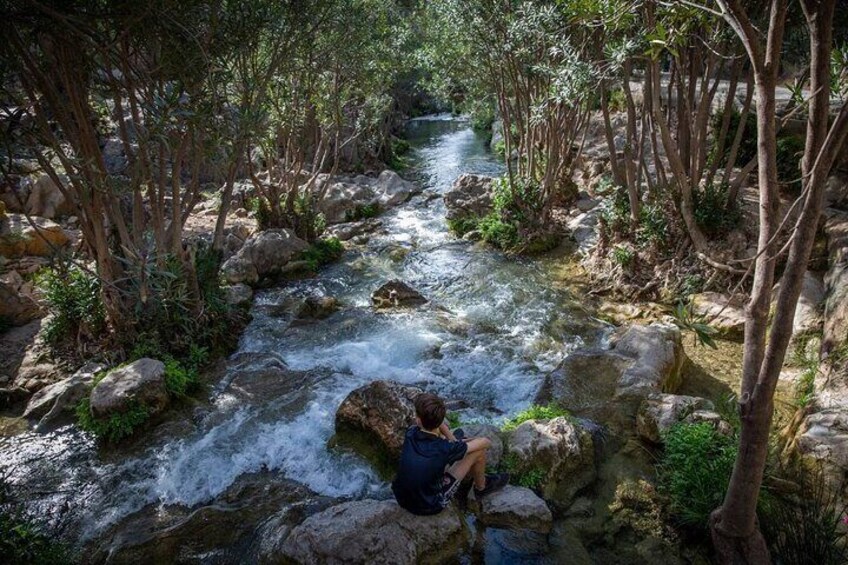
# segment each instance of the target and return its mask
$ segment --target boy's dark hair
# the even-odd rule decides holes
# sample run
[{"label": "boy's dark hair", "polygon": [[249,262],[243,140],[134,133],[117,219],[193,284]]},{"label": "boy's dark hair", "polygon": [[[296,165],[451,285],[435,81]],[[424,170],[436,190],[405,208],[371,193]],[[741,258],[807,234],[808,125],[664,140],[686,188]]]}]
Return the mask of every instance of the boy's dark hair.
[{"label": "boy's dark hair", "polygon": [[437,428],[443,423],[446,413],[446,408],[444,403],[437,395],[429,393],[421,393],[416,398],[414,403],[416,414],[420,421],[423,428],[427,430],[432,430]]}]

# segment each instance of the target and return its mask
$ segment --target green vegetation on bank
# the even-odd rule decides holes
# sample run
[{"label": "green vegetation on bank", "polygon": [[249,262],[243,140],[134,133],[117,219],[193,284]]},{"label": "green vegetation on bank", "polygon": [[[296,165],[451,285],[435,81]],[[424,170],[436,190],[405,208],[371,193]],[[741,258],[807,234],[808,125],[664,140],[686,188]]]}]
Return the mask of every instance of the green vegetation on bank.
[{"label": "green vegetation on bank", "polygon": [[573,421],[573,418],[568,411],[555,404],[543,405],[536,405],[534,404],[504,422],[500,428],[505,432],[509,432],[513,430],[523,423],[529,420],[548,420],[560,417],[565,417]]},{"label": "green vegetation on bank", "polygon": [[300,255],[299,260],[307,262],[308,271],[315,272],[322,266],[338,260],[342,255],[344,251],[344,246],[338,238],[332,237],[316,240],[309,248]]}]

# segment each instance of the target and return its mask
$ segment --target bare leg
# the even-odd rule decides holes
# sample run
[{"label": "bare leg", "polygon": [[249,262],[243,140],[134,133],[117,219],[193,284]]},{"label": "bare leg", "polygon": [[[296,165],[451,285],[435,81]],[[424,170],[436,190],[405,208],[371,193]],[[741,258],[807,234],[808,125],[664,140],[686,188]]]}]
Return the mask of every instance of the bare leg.
[{"label": "bare leg", "polygon": [[475,451],[466,455],[463,459],[452,465],[448,470],[451,475],[459,481],[463,480],[466,476],[470,475],[474,482],[474,487],[481,491],[486,485],[485,471],[486,467],[486,450]]}]

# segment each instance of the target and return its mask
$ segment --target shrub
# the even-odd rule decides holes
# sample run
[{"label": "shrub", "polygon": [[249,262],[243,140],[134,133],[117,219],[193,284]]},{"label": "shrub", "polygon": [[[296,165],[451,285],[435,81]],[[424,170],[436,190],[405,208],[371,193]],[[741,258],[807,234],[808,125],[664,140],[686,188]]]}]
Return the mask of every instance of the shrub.
[{"label": "shrub", "polygon": [[[668,243],[668,228],[667,211],[660,204],[645,204],[640,208],[639,224],[636,236],[638,243],[652,245],[658,249],[663,249],[667,247]],[[629,203],[628,201],[627,213],[629,218]]]},{"label": "shrub", "polygon": [[544,406],[540,405],[532,405],[504,422],[501,429],[506,432],[513,430],[522,423],[529,420],[548,420],[559,417],[563,417],[572,418],[568,411],[554,404]]},{"label": "shrub", "polygon": [[[757,156],[757,129],[756,116],[755,112],[749,112],[747,116],[743,135],[737,155],[737,164],[743,166]],[[729,156],[732,141],[736,134],[741,118],[741,112],[733,108],[728,131],[728,139],[722,155],[716,155],[717,143],[712,146],[710,160],[719,159],[719,167],[725,167]],[[713,139],[717,140],[721,132],[722,114],[717,113],[713,115],[712,123]]]},{"label": "shrub", "polygon": [[44,335],[48,342],[55,345],[67,340],[75,340],[79,337],[93,339],[99,336],[106,326],[106,314],[100,294],[101,288],[99,279],[93,274],[73,264],[65,264],[43,270],[35,279],[43,291],[53,317],[48,320]]},{"label": "shrub", "polygon": [[545,477],[545,470],[539,467],[522,468],[515,452],[507,455],[503,458],[502,466],[504,470],[510,474],[510,481],[512,484],[532,489],[536,489],[540,487]]},{"label": "shrub", "polygon": [[307,262],[309,271],[317,271],[319,267],[332,262],[340,258],[344,251],[344,246],[338,238],[317,239],[309,248],[300,255],[300,259]]},{"label": "shrub", "polygon": [[725,183],[712,183],[707,185],[701,190],[695,190],[692,194],[695,220],[701,228],[707,235],[714,236],[724,234],[737,227],[742,217],[740,209],[735,206],[728,207],[729,186]]},{"label": "shrub", "polygon": [[737,451],[737,441],[735,437],[721,435],[708,423],[679,424],[671,428],[664,436],[665,449],[658,471],[661,491],[669,497],[671,514],[683,524],[700,529],[707,529],[709,516],[723,501],[731,475]]},{"label": "shrub", "polygon": [[617,246],[612,249],[612,257],[613,261],[623,267],[627,267],[631,265],[635,258],[635,254],[633,250],[627,247],[621,246]]},{"label": "shrub", "polygon": [[506,250],[516,246],[520,243],[517,227],[513,224],[503,220],[497,212],[493,212],[479,220],[477,227],[480,231],[483,240],[498,248]]},{"label": "shrub", "polygon": [[105,419],[99,419],[94,417],[91,411],[90,398],[87,397],[80,401],[76,408],[77,422],[81,428],[92,433],[99,438],[102,438],[114,443],[132,435],[137,428],[148,421],[150,415],[146,408],[136,403],[131,403],[128,410],[122,413],[114,414]]},{"label": "shrub", "polygon": [[374,204],[358,205],[354,208],[345,211],[345,221],[349,222],[362,220],[375,217],[381,214],[382,210],[378,203],[372,203]]},{"label": "shrub", "polygon": [[[601,209],[601,214],[610,236],[628,234],[630,226],[630,207],[628,195],[622,187],[617,187],[613,185],[611,179],[606,179],[603,192],[611,192],[610,196],[603,201]],[[598,191],[601,192],[600,186]]]},{"label": "shrub", "polygon": [[464,236],[467,233],[476,230],[479,222],[479,218],[471,217],[466,216],[447,220],[447,224],[450,231],[460,237]]}]

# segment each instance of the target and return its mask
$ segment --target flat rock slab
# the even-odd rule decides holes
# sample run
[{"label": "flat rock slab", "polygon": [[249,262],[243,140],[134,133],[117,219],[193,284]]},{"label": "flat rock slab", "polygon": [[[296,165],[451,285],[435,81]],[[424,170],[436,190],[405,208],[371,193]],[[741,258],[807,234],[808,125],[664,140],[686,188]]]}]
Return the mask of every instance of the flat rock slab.
[{"label": "flat rock slab", "polygon": [[293,530],[282,545],[280,558],[303,564],[324,563],[329,564],[393,564],[440,563],[457,556],[466,540],[466,527],[459,512],[452,506],[435,516],[415,516],[402,509],[393,501],[361,500],[343,503],[311,516]]},{"label": "flat rock slab", "polygon": [[531,489],[518,486],[508,485],[501,490],[485,496],[479,505],[480,517],[481,522],[488,526],[516,529],[527,529],[544,533],[550,532],[552,525],[552,514],[545,501],[535,494]]}]

